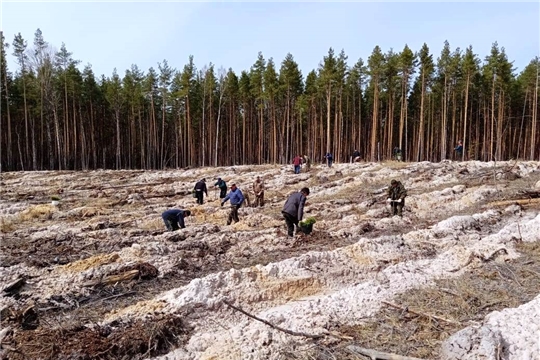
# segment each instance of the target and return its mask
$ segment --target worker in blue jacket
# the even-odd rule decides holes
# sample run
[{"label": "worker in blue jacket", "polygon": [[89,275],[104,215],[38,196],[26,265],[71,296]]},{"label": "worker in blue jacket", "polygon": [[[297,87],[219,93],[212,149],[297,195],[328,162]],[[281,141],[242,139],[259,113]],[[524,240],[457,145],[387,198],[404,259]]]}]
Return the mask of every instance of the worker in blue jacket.
[{"label": "worker in blue jacket", "polygon": [[230,225],[233,219],[235,223],[239,221],[238,214],[238,210],[243,203],[245,199],[240,189],[233,183],[230,188],[230,193],[220,202],[222,207],[226,201],[230,200],[231,208],[227,222],[227,225]]},{"label": "worker in blue jacket", "polygon": [[168,231],[173,231],[177,230],[181,228],[185,228],[184,218],[190,216],[191,214],[190,210],[171,209],[162,213],[162,218]]}]

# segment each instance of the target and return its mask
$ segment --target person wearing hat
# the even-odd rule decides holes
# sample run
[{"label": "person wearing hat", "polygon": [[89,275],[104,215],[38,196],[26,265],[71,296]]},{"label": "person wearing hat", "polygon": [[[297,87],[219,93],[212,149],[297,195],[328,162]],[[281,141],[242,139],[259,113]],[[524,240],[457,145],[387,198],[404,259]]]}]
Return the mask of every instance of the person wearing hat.
[{"label": "person wearing hat", "polygon": [[[294,234],[295,225],[297,228],[299,221],[301,221],[303,217],[303,211],[306,200],[310,192],[309,188],[303,188],[298,192],[296,192],[290,195],[286,201],[282,210],[282,213],[285,220],[287,226],[288,236],[293,238]],[[298,234],[298,227],[297,231]]]},{"label": "person wearing hat", "polygon": [[264,184],[259,175],[256,179],[253,185],[253,190],[255,194],[256,198],[255,199],[255,207],[262,206],[260,207],[264,206]]},{"label": "person wearing hat", "polygon": [[227,186],[225,181],[220,178],[217,178],[217,182],[213,185],[219,187],[220,191],[220,196],[218,196],[222,199],[225,198],[227,190]]},{"label": "person wearing hat", "polygon": [[197,203],[201,205],[203,204],[203,192],[205,193],[208,198],[208,194],[206,184],[206,180],[204,177],[203,179],[197,182],[194,187],[195,194],[197,199]]},{"label": "person wearing hat", "polygon": [[407,195],[407,191],[401,182],[393,179],[387,191],[388,198],[387,201],[391,204],[392,210],[392,215],[397,215],[401,217],[402,215],[402,210],[404,206],[404,200]]},{"label": "person wearing hat", "polygon": [[231,186],[229,194],[222,200],[221,205],[222,207],[226,201],[230,200],[231,208],[226,225],[230,225],[234,221],[235,223],[239,221],[238,210],[241,206],[245,199],[240,189],[237,188],[235,182]]},{"label": "person wearing hat", "polygon": [[168,231],[173,231],[177,230],[181,228],[185,228],[184,218],[190,216],[191,214],[190,210],[171,209],[162,213],[162,218]]}]

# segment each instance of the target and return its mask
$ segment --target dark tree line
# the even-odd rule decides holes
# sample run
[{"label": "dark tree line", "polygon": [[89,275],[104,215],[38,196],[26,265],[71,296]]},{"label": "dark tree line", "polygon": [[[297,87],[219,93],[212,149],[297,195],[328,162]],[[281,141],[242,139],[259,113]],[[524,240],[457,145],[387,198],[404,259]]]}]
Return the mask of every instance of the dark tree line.
[{"label": "dark tree line", "polygon": [[[462,158],[485,161],[511,159],[538,160],[540,154],[538,116],[538,99],[539,59],[535,58],[517,75],[504,49],[494,42],[489,53],[482,61],[470,46],[466,50],[454,49],[446,42],[440,55],[436,59],[425,43],[416,53],[406,45],[399,53],[391,49],[385,53],[377,45],[365,63],[361,58],[351,66],[344,51],[337,54],[331,48],[318,67],[304,77],[291,53],[279,64],[259,53],[252,67],[237,74],[231,70],[217,69],[211,64],[196,69],[193,57],[180,69],[175,69],[166,60],[145,72],[134,65],[123,74],[96,77],[89,64],[80,70],[79,63],[63,45],[55,52],[38,28],[31,45],[18,33],[9,45],[1,35],[0,162],[3,170],[84,169],[154,169],[243,164],[289,163],[296,154],[305,154],[318,161],[327,152],[333,153],[336,162],[348,161],[353,150],[358,149],[366,161],[389,160],[396,146],[402,149],[405,161],[437,161],[456,158],[453,150],[458,140],[462,140],[465,148]],[[14,71],[7,68],[6,57],[9,52],[16,58],[19,67]]]}]

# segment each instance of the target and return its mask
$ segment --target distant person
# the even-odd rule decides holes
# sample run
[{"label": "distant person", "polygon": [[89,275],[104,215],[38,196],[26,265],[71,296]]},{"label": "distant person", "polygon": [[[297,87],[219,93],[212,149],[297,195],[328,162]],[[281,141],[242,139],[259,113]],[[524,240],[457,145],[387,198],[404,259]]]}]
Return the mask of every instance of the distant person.
[{"label": "distant person", "polygon": [[332,167],[333,159],[333,158],[332,154],[328,152],[324,157],[326,160],[328,167]]},{"label": "distant person", "polygon": [[360,153],[356,148],[355,151],[354,151],[352,156],[353,162],[357,162],[360,161]]},{"label": "distant person", "polygon": [[231,210],[228,216],[227,225],[229,225],[234,221],[235,223],[239,221],[238,213],[238,209],[240,208],[243,203],[245,199],[240,189],[238,189],[234,183],[231,186],[229,194],[222,200],[221,205],[222,207],[226,201],[230,200]]},{"label": "distant person", "polygon": [[454,150],[456,151],[456,155],[458,160],[462,160],[463,154],[463,144],[461,140],[459,140],[457,145]]},{"label": "distant person", "polygon": [[391,203],[392,212],[392,216],[397,215],[401,217],[402,215],[402,210],[404,206],[404,200],[407,195],[407,191],[401,182],[395,180],[391,180],[391,184],[388,189],[387,192],[388,197],[387,202]]},{"label": "distant person", "polygon": [[295,174],[299,174],[300,172],[302,162],[302,158],[298,155],[293,159],[293,163],[294,169]]},{"label": "distant person", "polygon": [[[288,236],[293,238],[295,226],[298,227],[298,223],[302,220],[303,216],[303,211],[304,207],[307,197],[310,193],[309,188],[304,188],[297,192],[291,194],[286,201],[282,210],[282,213],[286,223],[287,227]],[[298,234],[298,228],[297,231]]]},{"label": "distant person", "polygon": [[401,161],[402,159],[402,153],[401,149],[397,146],[393,149],[393,153],[394,157],[397,161]]},{"label": "distant person", "polygon": [[177,230],[181,228],[185,228],[184,218],[190,216],[192,212],[189,210],[171,209],[162,213],[162,218],[168,231],[173,231]]},{"label": "distant person", "polygon": [[303,155],[303,163],[305,164],[305,168],[307,172],[309,172],[311,167],[311,160],[307,155]]},{"label": "distant person", "polygon": [[203,179],[197,182],[194,187],[195,195],[197,199],[197,203],[202,205],[203,203],[203,194],[204,192],[208,198],[208,194],[206,184],[206,180],[204,177]]},{"label": "distant person", "polygon": [[216,186],[220,189],[220,193],[219,197],[222,199],[226,196],[227,188],[226,182],[220,178],[217,178],[217,182],[213,185],[216,187]]},{"label": "distant person", "polygon": [[255,207],[260,207],[264,206],[264,184],[259,175],[257,177],[253,184],[253,191],[255,195]]}]

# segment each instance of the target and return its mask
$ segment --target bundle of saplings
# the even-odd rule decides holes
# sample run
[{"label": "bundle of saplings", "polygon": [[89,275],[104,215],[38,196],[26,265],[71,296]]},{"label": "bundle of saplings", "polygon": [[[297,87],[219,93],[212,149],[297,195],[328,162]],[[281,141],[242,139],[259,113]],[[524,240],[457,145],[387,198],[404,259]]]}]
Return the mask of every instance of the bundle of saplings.
[{"label": "bundle of saplings", "polygon": [[313,217],[309,217],[303,221],[299,222],[299,227],[302,232],[306,234],[310,234],[311,233],[313,229],[313,225],[316,221],[317,220]]}]

